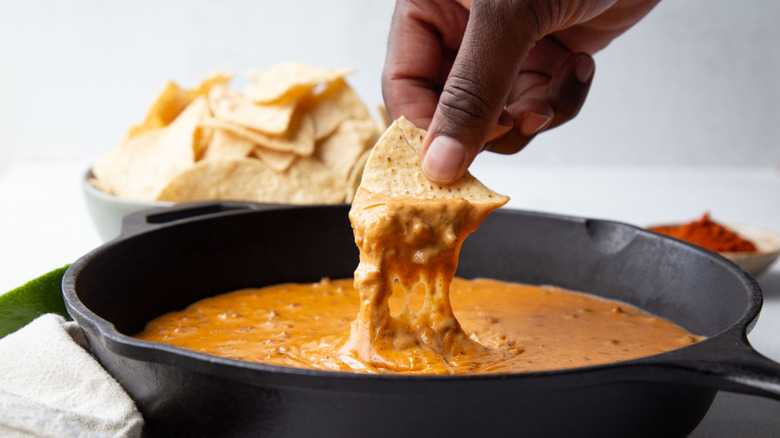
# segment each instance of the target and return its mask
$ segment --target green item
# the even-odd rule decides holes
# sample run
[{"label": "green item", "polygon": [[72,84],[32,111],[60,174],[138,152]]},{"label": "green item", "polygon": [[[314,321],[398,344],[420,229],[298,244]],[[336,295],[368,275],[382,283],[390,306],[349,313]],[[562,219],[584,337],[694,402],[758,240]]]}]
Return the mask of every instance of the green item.
[{"label": "green item", "polygon": [[61,282],[68,265],[50,272],[0,296],[0,338],[21,328],[39,316],[46,313],[57,313],[69,320],[70,318],[66,310],[62,294]]}]

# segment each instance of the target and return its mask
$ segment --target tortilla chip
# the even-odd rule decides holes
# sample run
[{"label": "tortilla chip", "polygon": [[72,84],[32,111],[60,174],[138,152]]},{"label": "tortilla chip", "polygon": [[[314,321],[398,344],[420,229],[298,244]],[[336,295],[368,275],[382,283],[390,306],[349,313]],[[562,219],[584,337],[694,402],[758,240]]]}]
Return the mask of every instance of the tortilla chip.
[{"label": "tortilla chip", "polygon": [[381,104],[377,104],[376,108],[380,118],[380,122],[377,123],[383,133],[390,125],[392,121],[391,120],[388,112],[386,107]]},{"label": "tortilla chip", "polygon": [[94,177],[89,177],[87,182],[97,189],[109,194],[114,194],[111,188],[104,182]]},{"label": "tortilla chip", "polygon": [[202,159],[207,160],[217,160],[235,158],[245,158],[249,156],[255,148],[255,144],[251,141],[227,131],[220,129],[213,129],[213,133],[210,141],[205,151]]},{"label": "tortilla chip", "polygon": [[[198,161],[202,159],[212,139],[215,129],[198,124],[193,135],[194,160]],[[209,117],[206,114],[204,118]]]},{"label": "tortilla chip", "polygon": [[277,64],[265,71],[253,70],[247,73],[253,79],[244,92],[247,97],[257,103],[271,103],[300,98],[308,93],[320,84],[328,83],[353,72],[352,69],[319,68],[299,63],[288,62]]},{"label": "tortilla chip", "polygon": [[198,97],[207,96],[211,88],[218,84],[225,84],[230,80],[231,75],[220,72],[216,72],[207,78],[195,88],[190,90],[181,89],[174,81],[168,81],[162,91],[158,96],[148,112],[145,121],[138,125],[133,126],[129,129],[128,138],[132,137],[148,130],[161,128],[167,126],[189,105]]},{"label": "tortilla chip", "polygon": [[260,146],[277,151],[288,152],[292,152],[300,156],[307,156],[312,154],[315,148],[314,127],[311,117],[307,114],[301,114],[292,123],[289,131],[289,135],[273,136],[255,131],[234,123],[214,118],[209,118],[201,122],[203,126],[211,127],[225,130],[251,141]]},{"label": "tortilla chip", "polygon": [[312,115],[315,127],[315,139],[319,140],[326,137],[335,131],[339,124],[348,119],[367,120],[372,120],[369,112],[358,95],[354,91],[343,79],[339,78],[332,83],[320,94],[311,98],[307,105],[307,110]]},{"label": "tortilla chip", "polygon": [[344,198],[344,183],[338,181],[332,173],[316,160],[298,161],[284,173],[276,172],[259,160],[248,158],[240,158],[216,161],[204,160],[174,177],[157,196],[158,200],[181,202],[188,202],[202,200],[233,200],[301,204],[335,203],[342,202]]},{"label": "tortilla chip", "polygon": [[154,199],[170,178],[192,165],[196,157],[198,145],[202,132],[199,127],[200,122],[210,114],[205,98],[199,97],[191,104],[167,127],[146,131],[125,140],[109,154],[97,161],[93,167],[93,173],[103,186],[110,187],[111,191],[121,197],[143,200]]},{"label": "tortilla chip", "polygon": [[198,97],[207,97],[210,91],[214,86],[221,85],[226,85],[232,77],[232,73],[226,73],[218,71],[205,78],[196,88],[187,91],[187,93],[192,100],[194,100]]},{"label": "tortilla chip", "polygon": [[254,157],[260,160],[277,172],[283,172],[288,169],[297,157],[294,153],[277,151],[256,145],[253,141],[222,129],[212,128],[214,133],[203,157],[204,160],[216,160],[240,158]]},{"label": "tortilla chip", "polygon": [[189,103],[184,101],[182,91],[178,85],[172,81],[168,81],[148,112],[145,121],[139,125],[131,126],[128,132],[128,137],[132,137],[142,132],[167,126]]},{"label": "tortilla chip", "polygon": [[251,155],[260,160],[274,170],[278,172],[285,172],[295,161],[299,156],[292,152],[287,152],[270,149],[257,145],[256,144]]},{"label": "tortilla chip", "polygon": [[288,100],[281,103],[258,105],[243,95],[230,89],[225,84],[219,84],[211,89],[208,96],[210,106],[215,118],[243,126],[250,129],[271,135],[281,135],[287,131],[297,104],[297,100]]},{"label": "tortilla chip", "polygon": [[367,149],[361,154],[355,162],[347,178],[345,203],[352,203],[356,192],[361,183],[362,177],[366,163],[371,152],[371,149]]},{"label": "tortilla chip", "polygon": [[369,120],[347,120],[340,124],[334,133],[317,144],[315,155],[338,176],[346,179],[357,158],[374,144],[379,135],[374,122]]},{"label": "tortilla chip", "polygon": [[496,208],[508,202],[509,198],[489,189],[467,172],[460,180],[448,185],[441,185],[431,182],[423,175],[420,165],[420,153],[426,132],[418,128],[402,116],[394,122],[379,139],[374,147],[365,167],[360,187],[374,193],[392,197],[411,197],[421,199],[441,199],[462,198],[474,204],[494,204]]}]

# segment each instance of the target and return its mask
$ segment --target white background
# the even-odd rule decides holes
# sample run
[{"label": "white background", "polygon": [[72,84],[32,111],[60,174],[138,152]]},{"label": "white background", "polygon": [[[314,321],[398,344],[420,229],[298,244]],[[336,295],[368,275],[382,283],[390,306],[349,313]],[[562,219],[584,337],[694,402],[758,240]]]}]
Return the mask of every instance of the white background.
[{"label": "white background", "polygon": [[[381,102],[380,79],[393,0],[220,1],[195,0],[111,2],[94,0],[0,1],[0,173],[14,161],[31,157],[68,157],[92,160],[112,148],[123,136],[129,125],[142,119],[150,102],[168,78],[190,87],[214,70],[225,69],[240,74],[250,68],[263,68],[288,59],[324,66],[348,66],[359,71],[349,79],[370,106]],[[663,1],[644,20],[596,56],[597,70],[589,101],[576,121],[542,136],[524,152],[509,159],[522,164],[749,165],[780,164],[780,30],[780,3],[773,0],[734,1],[730,0]]]}]

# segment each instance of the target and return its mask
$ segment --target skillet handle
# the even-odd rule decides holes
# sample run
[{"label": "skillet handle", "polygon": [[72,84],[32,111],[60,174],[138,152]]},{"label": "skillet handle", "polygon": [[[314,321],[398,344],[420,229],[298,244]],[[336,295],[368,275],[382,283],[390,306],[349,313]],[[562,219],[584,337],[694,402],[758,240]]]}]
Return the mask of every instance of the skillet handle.
[{"label": "skillet handle", "polygon": [[773,361],[755,350],[750,344],[744,332],[736,333],[731,332],[729,336],[720,336],[708,345],[707,341],[691,346],[691,353],[686,360],[672,362],[665,364],[671,368],[683,369],[694,372],[686,377],[690,382],[727,391],[760,396],[780,400],[780,363]]},{"label": "skillet handle", "polygon": [[123,217],[120,236],[125,237],[172,224],[201,217],[216,215],[221,215],[232,212],[251,210],[270,210],[284,207],[284,204],[265,204],[249,202],[224,202],[205,201],[180,204],[170,207],[154,208],[131,213]]}]

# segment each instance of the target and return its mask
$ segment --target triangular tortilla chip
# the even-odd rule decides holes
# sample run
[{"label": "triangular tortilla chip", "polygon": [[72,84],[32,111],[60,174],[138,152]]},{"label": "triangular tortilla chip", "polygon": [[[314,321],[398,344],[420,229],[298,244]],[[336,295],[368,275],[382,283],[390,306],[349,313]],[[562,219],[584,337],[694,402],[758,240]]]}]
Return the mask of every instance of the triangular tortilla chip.
[{"label": "triangular tortilla chip", "polygon": [[146,131],[161,128],[167,126],[189,105],[197,98],[207,96],[212,87],[219,84],[226,84],[230,79],[232,75],[221,72],[216,72],[205,79],[196,87],[192,89],[182,89],[174,81],[168,81],[164,88],[155,100],[148,112],[145,121],[138,125],[133,126],[129,129],[128,138],[132,137]]},{"label": "triangular tortilla chip", "polygon": [[287,62],[274,65],[266,71],[252,70],[247,74],[253,80],[247,87],[245,91],[246,96],[257,103],[271,103],[300,98],[307,94],[317,86],[321,84],[330,82],[353,72],[353,69],[318,68],[296,62]]},{"label": "triangular tortilla chip", "polygon": [[369,157],[364,170],[360,187],[374,193],[390,197],[411,197],[421,199],[441,199],[462,198],[474,204],[495,204],[496,208],[508,202],[509,198],[489,189],[467,172],[464,176],[454,183],[447,185],[436,184],[427,179],[422,172],[420,165],[420,153],[426,132],[418,128],[402,116],[392,124],[378,140]]},{"label": "triangular tortilla chip", "polygon": [[374,144],[379,134],[374,122],[369,120],[345,120],[331,135],[317,143],[315,156],[333,171],[336,175],[346,179],[357,158]]},{"label": "triangular tortilla chip", "polygon": [[103,157],[95,163],[92,170],[103,186],[109,187],[114,194],[124,198],[144,200],[154,199],[161,188],[175,175],[192,165],[197,155],[202,136],[200,122],[210,114],[204,97],[200,97],[191,104],[167,127],[146,131],[125,140],[109,154]]},{"label": "triangular tortilla chip", "polygon": [[253,151],[253,155],[255,156],[267,165],[278,172],[284,172],[293,164],[298,157],[298,155],[293,152],[280,151],[266,148],[260,145],[256,145]]},{"label": "triangular tortilla chip", "polygon": [[377,113],[379,114],[380,120],[377,124],[382,132],[383,132],[388,128],[391,123],[390,117],[386,107],[382,104],[378,104],[376,107]]},{"label": "triangular tortilla chip", "polygon": [[290,131],[286,135],[278,136],[272,136],[252,130],[238,124],[214,118],[209,118],[201,122],[203,126],[225,130],[251,141],[258,145],[277,151],[288,152],[292,152],[300,156],[310,156],[315,150],[314,125],[310,116],[304,113],[295,118],[292,123]]},{"label": "triangular tortilla chip", "polygon": [[128,132],[128,137],[132,137],[146,131],[167,126],[190,102],[185,100],[181,89],[174,81],[168,81],[163,89],[155,100],[148,112],[144,122],[138,125],[131,126]]},{"label": "triangular tortilla chip", "polygon": [[300,204],[343,203],[345,193],[345,183],[339,180],[321,163],[315,160],[298,161],[284,173],[277,172],[258,160],[249,158],[220,160],[203,160],[173,178],[157,196],[157,200],[184,202],[219,199]]},{"label": "triangular tortilla chip", "polygon": [[287,132],[297,104],[297,100],[288,100],[282,103],[258,105],[244,95],[229,89],[224,83],[211,88],[208,96],[210,106],[215,118],[243,126],[256,131],[271,135],[281,135]]},{"label": "triangular tortilla chip", "polygon": [[230,132],[220,129],[213,129],[213,133],[203,156],[202,160],[217,160],[235,158],[246,158],[252,153],[256,146],[253,142]]},{"label": "triangular tortilla chip", "polygon": [[339,78],[333,82],[319,94],[311,97],[304,103],[308,106],[307,110],[312,116],[315,127],[315,138],[319,140],[332,134],[342,122],[349,119],[364,120],[373,122],[369,112],[358,95],[343,79]]},{"label": "triangular tortilla chip", "polygon": [[358,158],[351,169],[347,178],[346,194],[345,203],[352,203],[356,192],[361,182],[361,178],[368,158],[371,152],[371,149],[364,151]]}]

